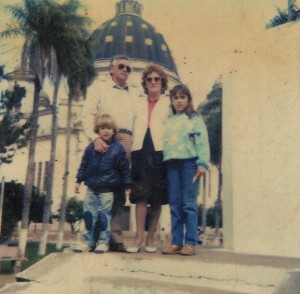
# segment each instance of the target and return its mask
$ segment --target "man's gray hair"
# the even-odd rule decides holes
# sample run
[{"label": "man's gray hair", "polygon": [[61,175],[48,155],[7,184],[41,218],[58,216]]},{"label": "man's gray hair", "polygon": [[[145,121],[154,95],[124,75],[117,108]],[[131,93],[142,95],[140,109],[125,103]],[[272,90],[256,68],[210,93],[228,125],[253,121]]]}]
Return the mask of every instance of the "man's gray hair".
[{"label": "man's gray hair", "polygon": [[109,66],[110,69],[114,64],[115,61],[118,60],[125,60],[123,59],[130,61],[130,59],[127,55],[123,54],[117,54],[119,55],[115,55],[111,58]]}]

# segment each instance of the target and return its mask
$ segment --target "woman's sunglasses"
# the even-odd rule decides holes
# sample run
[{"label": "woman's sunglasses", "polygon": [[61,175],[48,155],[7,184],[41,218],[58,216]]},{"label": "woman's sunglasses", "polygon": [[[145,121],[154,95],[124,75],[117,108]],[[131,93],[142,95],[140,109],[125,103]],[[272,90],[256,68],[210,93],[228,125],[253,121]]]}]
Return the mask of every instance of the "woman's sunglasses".
[{"label": "woman's sunglasses", "polygon": [[150,77],[146,78],[147,83],[148,82],[153,82],[151,81],[157,82],[161,80],[161,77],[155,77],[153,78]]},{"label": "woman's sunglasses", "polygon": [[122,69],[126,68],[126,70],[129,74],[131,71],[131,67],[127,66],[123,64],[118,64],[118,69],[120,70],[124,70]]}]

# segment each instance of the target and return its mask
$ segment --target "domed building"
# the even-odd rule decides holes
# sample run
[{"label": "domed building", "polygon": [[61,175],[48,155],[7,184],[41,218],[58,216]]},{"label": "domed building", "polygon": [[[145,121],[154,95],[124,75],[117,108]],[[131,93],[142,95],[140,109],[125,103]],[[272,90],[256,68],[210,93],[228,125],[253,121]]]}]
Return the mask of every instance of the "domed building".
[{"label": "domed building", "polygon": [[132,0],[120,0],[116,5],[116,13],[115,17],[105,22],[93,32],[92,36],[94,52],[96,60],[96,67],[100,73],[108,73],[108,65],[111,57],[117,54],[126,54],[132,61],[133,71],[130,80],[131,83],[135,84],[140,87],[140,74],[147,64],[151,63],[155,63],[160,65],[164,68],[168,75],[170,80],[170,84],[175,84],[179,82],[179,78],[176,65],[169,48],[162,34],[157,31],[156,28],[142,18],[142,6],[138,1]]}]

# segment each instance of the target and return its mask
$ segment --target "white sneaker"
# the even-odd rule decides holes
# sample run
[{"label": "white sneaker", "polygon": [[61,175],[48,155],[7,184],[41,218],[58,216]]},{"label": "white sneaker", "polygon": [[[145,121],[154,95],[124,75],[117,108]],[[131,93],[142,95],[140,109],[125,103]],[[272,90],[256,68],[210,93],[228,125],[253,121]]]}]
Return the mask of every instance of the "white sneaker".
[{"label": "white sneaker", "polygon": [[99,254],[100,253],[104,253],[108,251],[108,245],[104,244],[101,244],[97,245],[94,251],[94,252]]},{"label": "white sneaker", "polygon": [[91,248],[87,243],[83,243],[79,244],[75,247],[73,248],[73,252],[77,253],[88,252],[92,249]]}]

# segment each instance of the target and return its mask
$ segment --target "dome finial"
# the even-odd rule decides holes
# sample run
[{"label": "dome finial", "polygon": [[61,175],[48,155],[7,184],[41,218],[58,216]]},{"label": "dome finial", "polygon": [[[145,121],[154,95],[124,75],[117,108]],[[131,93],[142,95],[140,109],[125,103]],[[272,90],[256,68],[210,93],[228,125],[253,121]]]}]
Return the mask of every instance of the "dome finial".
[{"label": "dome finial", "polygon": [[135,14],[139,16],[142,16],[142,10],[143,6],[136,0],[122,0],[117,3],[116,4],[116,15],[123,14]]}]

